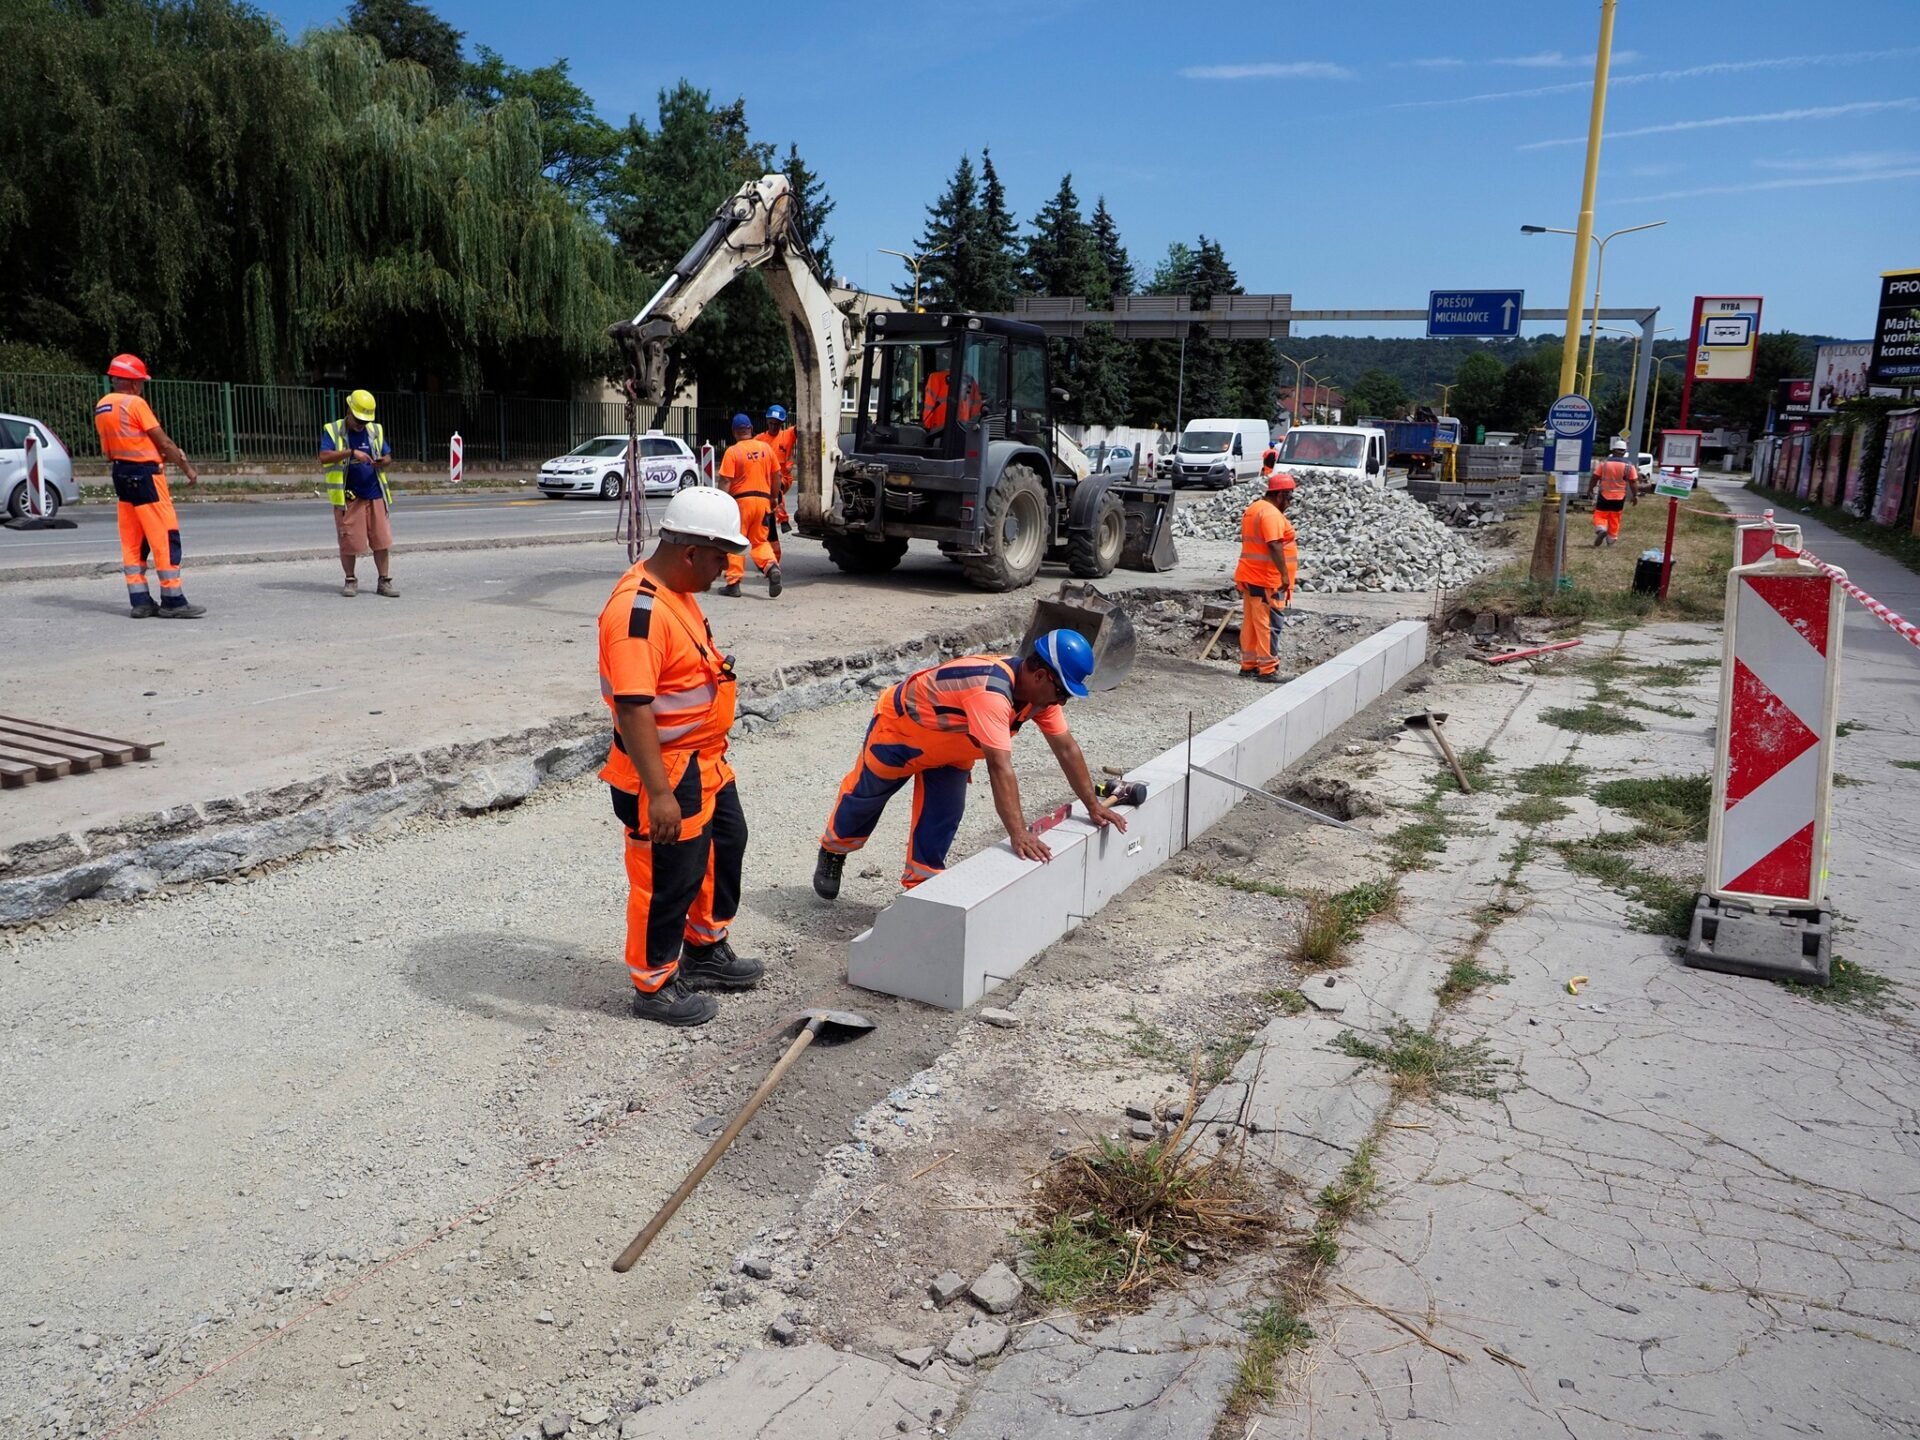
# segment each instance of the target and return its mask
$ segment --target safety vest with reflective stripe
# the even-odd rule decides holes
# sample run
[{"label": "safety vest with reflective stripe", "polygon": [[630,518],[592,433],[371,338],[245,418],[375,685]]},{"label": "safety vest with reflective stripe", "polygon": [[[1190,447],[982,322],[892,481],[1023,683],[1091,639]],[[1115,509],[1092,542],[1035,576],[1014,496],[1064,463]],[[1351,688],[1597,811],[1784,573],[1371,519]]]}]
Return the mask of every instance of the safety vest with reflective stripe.
[{"label": "safety vest with reflective stripe", "polygon": [[969,734],[968,716],[959,699],[964,693],[984,689],[1004,697],[1012,710],[1010,729],[1016,733],[1038,707],[1017,704],[1014,699],[1015,660],[994,655],[974,655],[957,658],[910,675],[893,689],[895,713],[933,731]]},{"label": "safety vest with reflective stripe", "polygon": [[1606,503],[1606,508],[1618,509],[1622,507],[1628,498],[1630,484],[1637,473],[1636,468],[1629,462],[1609,459],[1596,465],[1593,472],[1599,498]]},{"label": "safety vest with reflective stripe", "polygon": [[[345,485],[345,472],[346,461],[334,461],[324,473],[329,503],[337,508],[346,506],[349,497]],[[349,450],[356,447],[351,443],[345,421],[337,418],[323,428],[331,450]],[[377,458],[385,447],[383,426],[374,422],[366,422],[369,452]],[[379,475],[383,501],[390,505],[391,497],[386,475],[381,471]]]}]

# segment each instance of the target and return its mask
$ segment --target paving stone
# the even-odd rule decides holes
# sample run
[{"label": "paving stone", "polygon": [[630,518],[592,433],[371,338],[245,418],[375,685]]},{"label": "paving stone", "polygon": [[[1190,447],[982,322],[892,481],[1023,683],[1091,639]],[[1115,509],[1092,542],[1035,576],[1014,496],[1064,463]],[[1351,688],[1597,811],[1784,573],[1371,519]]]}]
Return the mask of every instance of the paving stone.
[{"label": "paving stone", "polygon": [[992,1321],[977,1320],[955,1334],[948,1343],[944,1352],[948,1358],[962,1365],[970,1365],[998,1355],[1004,1350],[1011,1335],[1007,1326]]},{"label": "paving stone", "polygon": [[894,1352],[894,1359],[915,1370],[924,1370],[931,1364],[936,1352],[931,1345],[901,1349]]},{"label": "paving stone", "polygon": [[772,1322],[768,1329],[769,1336],[777,1343],[783,1346],[791,1346],[798,1338],[798,1327],[793,1321],[785,1317],[780,1317]]},{"label": "paving stone", "polygon": [[1351,1002],[1353,995],[1351,987],[1337,984],[1329,985],[1316,983],[1305,986],[1301,993],[1315,1010],[1328,1013],[1339,1013],[1345,1010]]},{"label": "paving stone", "polygon": [[944,1307],[966,1291],[967,1283],[964,1278],[955,1271],[949,1270],[938,1275],[929,1285],[929,1291],[936,1305]]},{"label": "paving stone", "polygon": [[1005,1264],[996,1262],[974,1280],[967,1290],[972,1299],[991,1314],[1004,1314],[1012,1310],[1019,1304],[1023,1294],[1023,1287],[1018,1277]]},{"label": "paving stone", "polygon": [[1155,1117],[1151,1108],[1144,1106],[1132,1104],[1126,1106],[1123,1113],[1129,1120],[1138,1121],[1152,1121]]},{"label": "paving stone", "polygon": [[977,1012],[978,1018],[986,1024],[998,1028],[1008,1029],[1017,1028],[1022,1024],[1021,1019],[1010,1011],[994,1008],[984,1008]]},{"label": "paving stone", "polygon": [[541,1433],[548,1440],[557,1440],[571,1432],[573,1425],[573,1417],[565,1411],[554,1411],[543,1417],[540,1425]]},{"label": "paving stone", "polygon": [[1133,1121],[1130,1126],[1130,1136],[1134,1141],[1150,1142],[1155,1139],[1157,1132],[1154,1125],[1146,1121]]}]

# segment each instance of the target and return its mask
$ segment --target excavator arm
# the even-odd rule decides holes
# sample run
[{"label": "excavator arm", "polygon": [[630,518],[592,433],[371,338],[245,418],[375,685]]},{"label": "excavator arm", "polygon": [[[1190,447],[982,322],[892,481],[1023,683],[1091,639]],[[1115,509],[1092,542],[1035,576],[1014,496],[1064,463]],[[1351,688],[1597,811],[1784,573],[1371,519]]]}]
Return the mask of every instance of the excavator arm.
[{"label": "excavator arm", "polygon": [[794,516],[801,531],[816,534],[833,506],[842,385],[854,353],[854,339],[849,319],[835,306],[797,223],[798,206],[785,175],[771,174],[745,184],[718,209],[712,221],[638,315],[609,329],[626,362],[629,386],[639,402],[664,402],[667,343],[686,330],[725,287],[746,270],[762,269],[788,335],[795,373]]}]

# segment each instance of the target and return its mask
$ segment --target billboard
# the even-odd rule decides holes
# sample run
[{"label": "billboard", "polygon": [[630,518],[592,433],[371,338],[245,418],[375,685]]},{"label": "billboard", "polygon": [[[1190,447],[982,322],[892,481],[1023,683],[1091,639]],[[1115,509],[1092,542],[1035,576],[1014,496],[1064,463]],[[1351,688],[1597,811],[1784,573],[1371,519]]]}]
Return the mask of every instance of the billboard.
[{"label": "billboard", "polygon": [[1920,270],[1883,272],[1880,300],[1874,335],[1869,375],[1870,384],[1905,385],[1920,383]]},{"label": "billboard", "polygon": [[1759,297],[1696,297],[1693,314],[1692,343],[1692,379],[1706,382],[1743,382],[1752,379],[1756,357],[1762,301]]},{"label": "billboard", "polygon": [[1777,407],[1783,410],[1805,411],[1812,405],[1814,381],[1810,378],[1798,379],[1783,379],[1779,381],[1779,392],[1776,399]]},{"label": "billboard", "polygon": [[1815,413],[1831,413],[1840,402],[1866,394],[1867,372],[1873,349],[1873,342],[1845,342],[1818,346],[1810,409]]}]

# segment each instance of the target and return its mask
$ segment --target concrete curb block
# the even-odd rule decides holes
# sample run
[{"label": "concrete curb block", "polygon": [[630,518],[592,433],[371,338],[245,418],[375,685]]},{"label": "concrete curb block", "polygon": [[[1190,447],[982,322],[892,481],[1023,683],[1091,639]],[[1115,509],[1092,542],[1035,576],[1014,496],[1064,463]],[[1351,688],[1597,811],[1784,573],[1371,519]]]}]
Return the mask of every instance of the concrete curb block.
[{"label": "concrete curb block", "polygon": [[[1188,747],[1184,742],[1127,775],[1147,786],[1147,800],[1130,815],[1127,835],[1100,831],[1085,819],[1083,807],[1047,834],[1054,858],[1044,866],[1017,859],[1004,841],[894,900],[848,948],[848,979],[857,986],[950,1009],[967,1009],[1132,884],[1207,830],[1239,802],[1241,792],[1213,778],[1188,772]],[[1261,786],[1420,665],[1426,656],[1428,627],[1424,621],[1401,621],[1385,628],[1192,738],[1191,764],[1248,785]]]}]

